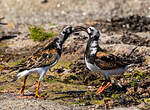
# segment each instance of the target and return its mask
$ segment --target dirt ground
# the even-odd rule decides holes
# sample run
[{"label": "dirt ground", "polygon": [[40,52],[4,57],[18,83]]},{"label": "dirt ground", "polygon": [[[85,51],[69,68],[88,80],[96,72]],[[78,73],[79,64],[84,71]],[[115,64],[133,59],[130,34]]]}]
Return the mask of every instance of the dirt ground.
[{"label": "dirt ground", "polygon": [[[149,61],[150,57],[150,0],[75,0],[50,0],[46,3],[43,3],[39,0],[0,0],[0,18],[4,17],[4,19],[0,20],[0,23],[9,23],[6,25],[0,25],[0,108],[5,110],[10,109],[14,110],[18,109],[27,109],[70,110],[105,109],[124,110],[129,109],[133,110],[146,109],[150,109],[149,103],[150,101],[150,65]],[[35,91],[37,76],[31,76],[28,81],[27,90],[24,92],[29,95],[22,98],[17,94],[21,86],[23,79],[16,81],[15,72],[10,74],[8,70],[2,67],[11,64],[17,64],[11,62],[16,62],[24,56],[30,55],[39,44],[44,42],[34,42],[30,37],[28,27],[33,25],[36,26],[41,26],[48,30],[59,32],[63,26],[68,24],[75,26],[79,25],[88,26],[92,25],[101,31],[101,36],[99,42],[102,48],[116,55],[119,55],[123,57],[129,54],[133,48],[138,47],[131,58],[135,59],[142,65],[129,69],[121,79],[116,79],[124,87],[120,88],[114,84],[100,96],[95,95],[95,91],[98,85],[102,82],[103,78],[90,72],[86,67],[83,60],[83,57],[87,39],[87,34],[83,32],[75,34],[64,43],[63,50],[64,52],[60,61],[53,69],[48,72],[40,88],[40,93],[45,98],[39,99],[33,98],[33,91]],[[143,55],[146,60],[140,59]]]}]

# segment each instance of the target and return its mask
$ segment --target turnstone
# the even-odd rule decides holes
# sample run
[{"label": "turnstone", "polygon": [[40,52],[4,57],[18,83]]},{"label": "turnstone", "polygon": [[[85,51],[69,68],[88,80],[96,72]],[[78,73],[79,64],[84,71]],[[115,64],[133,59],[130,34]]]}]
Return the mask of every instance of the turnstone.
[{"label": "turnstone", "polygon": [[[20,71],[17,75],[19,79],[23,77],[24,77],[24,82],[21,89],[19,93],[23,95],[24,93],[24,91],[26,80],[28,76],[29,75],[34,73],[38,73],[40,76],[38,81],[37,88],[35,93],[35,97],[40,97],[38,93],[39,89],[40,82],[44,79],[43,78],[49,69],[55,65],[57,63],[61,56],[62,50],[62,46],[65,41],[73,32],[78,31],[77,27],[76,29],[71,26],[65,26],[61,32],[60,32],[59,36],[54,38],[54,40],[53,40],[43,47],[39,49],[33,55],[28,57],[26,62],[23,64],[19,64],[18,67]],[[17,67],[18,66],[14,67],[17,68]]]},{"label": "turnstone", "polygon": [[127,62],[122,58],[116,56],[112,54],[108,54],[101,49],[98,43],[98,40],[100,36],[99,31],[93,27],[89,27],[89,28],[85,30],[84,28],[83,28],[88,34],[89,35],[86,48],[85,55],[85,57],[84,55],[86,65],[89,70],[100,73],[101,74],[105,77],[105,82],[101,85],[97,91],[97,94],[100,94],[107,88],[111,85],[111,82],[110,75],[116,74],[117,75],[121,75],[130,67],[135,64],[130,64]]}]

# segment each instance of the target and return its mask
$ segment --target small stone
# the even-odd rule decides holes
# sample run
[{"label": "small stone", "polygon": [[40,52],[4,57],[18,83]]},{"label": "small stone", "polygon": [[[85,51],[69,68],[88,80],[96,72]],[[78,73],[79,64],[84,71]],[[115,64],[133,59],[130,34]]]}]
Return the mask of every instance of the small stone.
[{"label": "small stone", "polygon": [[61,11],[61,14],[66,14],[66,12],[65,11]]},{"label": "small stone", "polygon": [[88,89],[92,89],[94,87],[92,86],[88,86]]},{"label": "small stone", "polygon": [[126,94],[133,94],[131,95],[135,94],[134,87],[130,87],[132,88],[127,88],[127,90]]},{"label": "small stone", "polygon": [[130,26],[129,24],[128,24],[126,24],[126,28],[128,28],[129,30]]},{"label": "small stone", "polygon": [[149,95],[149,93],[143,93],[142,96],[144,97],[148,97]]},{"label": "small stone", "polygon": [[123,25],[121,26],[124,28],[127,26]]},{"label": "small stone", "polygon": [[108,18],[107,21],[110,22],[111,22],[111,19]]},{"label": "small stone", "polygon": [[49,1],[47,0],[42,0],[41,3],[47,3]]},{"label": "small stone", "polygon": [[137,92],[138,94],[142,94],[144,91],[144,89],[139,87],[138,86]]},{"label": "small stone", "polygon": [[104,33],[108,30],[105,28],[104,28],[100,31],[103,33]]},{"label": "small stone", "polygon": [[61,7],[60,6],[60,4],[57,4],[57,8]]},{"label": "small stone", "polygon": [[85,16],[86,14],[86,12],[83,12],[82,15]]},{"label": "small stone", "polygon": [[113,103],[113,101],[112,100],[108,101],[109,108],[110,107],[112,107]]},{"label": "small stone", "polygon": [[149,86],[146,90],[150,95],[150,88]]},{"label": "small stone", "polygon": [[78,63],[83,64],[84,64],[84,60],[78,60]]},{"label": "small stone", "polygon": [[96,109],[100,109],[100,107],[97,103],[95,106]]}]

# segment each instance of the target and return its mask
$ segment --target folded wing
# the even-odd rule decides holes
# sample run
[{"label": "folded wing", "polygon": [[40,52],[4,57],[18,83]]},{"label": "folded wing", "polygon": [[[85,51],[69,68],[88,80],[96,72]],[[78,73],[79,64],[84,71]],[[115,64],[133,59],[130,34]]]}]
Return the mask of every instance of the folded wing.
[{"label": "folded wing", "polygon": [[111,54],[107,54],[103,52],[97,52],[96,55],[95,63],[96,62],[95,64],[100,68],[104,70],[116,69],[122,67],[124,67],[129,64],[122,59],[121,58]]}]

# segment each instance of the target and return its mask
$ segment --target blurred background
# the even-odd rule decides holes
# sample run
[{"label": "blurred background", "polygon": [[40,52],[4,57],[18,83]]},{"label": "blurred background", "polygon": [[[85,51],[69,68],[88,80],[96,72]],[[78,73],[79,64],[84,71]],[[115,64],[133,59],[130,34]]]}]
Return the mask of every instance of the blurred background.
[{"label": "blurred background", "polygon": [[141,16],[150,17],[150,1],[148,0],[107,0],[109,1],[103,0],[50,0],[45,2],[41,0],[29,0],[31,1],[23,0],[1,0],[0,3],[0,15],[1,17],[5,16],[6,20],[15,24],[25,23],[30,24],[36,23],[37,24],[49,23],[56,24],[66,24],[81,23],[85,22],[89,20],[95,20],[104,19],[102,20],[110,19],[114,17],[125,17],[133,15],[137,15],[137,14]]}]

